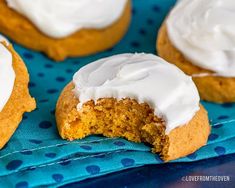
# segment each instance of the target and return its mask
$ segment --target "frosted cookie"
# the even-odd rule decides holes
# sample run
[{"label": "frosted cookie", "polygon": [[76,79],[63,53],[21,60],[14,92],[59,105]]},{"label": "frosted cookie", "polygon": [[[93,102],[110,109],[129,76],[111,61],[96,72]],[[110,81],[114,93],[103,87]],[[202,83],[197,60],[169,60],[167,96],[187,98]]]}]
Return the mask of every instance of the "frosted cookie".
[{"label": "frosted cookie", "polygon": [[199,95],[195,85],[190,77],[185,75],[180,69],[158,57],[150,54],[123,54],[102,59],[87,65],[79,70],[73,77],[73,81],[66,86],[62,92],[57,103],[56,110],[56,119],[59,132],[62,138],[70,140],[79,139],[92,134],[101,134],[108,137],[123,137],[131,141],[138,142],[147,142],[153,145],[153,152],[159,153],[165,161],[176,159],[187,155],[193,152],[202,146],[206,144],[210,129],[207,112],[199,102]]},{"label": "frosted cookie", "polygon": [[0,0],[0,31],[20,44],[32,49],[46,53],[51,58],[57,61],[63,60],[67,57],[85,56],[99,52],[112,47],[121,40],[128,28],[131,17],[131,0],[120,0],[116,1],[110,0],[50,0],[35,0],[31,1],[25,0]]},{"label": "frosted cookie", "polygon": [[0,42],[0,102],[0,149],[5,145],[15,131],[22,119],[22,117],[25,112],[29,112],[35,109],[36,105],[35,100],[30,96],[28,88],[29,76],[26,68],[21,58],[17,54],[14,50],[11,45],[4,42]]},{"label": "frosted cookie", "polygon": [[206,0],[185,0],[178,2],[164,22],[159,32],[157,46],[158,54],[165,59],[181,68],[185,73],[192,76],[198,88],[201,98],[204,100],[222,103],[225,102],[235,102],[235,29],[234,31],[235,25],[234,19],[235,13],[235,4],[233,0]]}]

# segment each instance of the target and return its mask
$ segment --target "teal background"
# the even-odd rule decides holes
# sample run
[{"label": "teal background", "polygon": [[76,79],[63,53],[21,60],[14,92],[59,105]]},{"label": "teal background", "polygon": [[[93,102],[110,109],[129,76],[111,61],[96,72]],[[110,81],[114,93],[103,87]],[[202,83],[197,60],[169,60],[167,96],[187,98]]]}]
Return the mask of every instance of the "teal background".
[{"label": "teal background", "polygon": [[[24,60],[28,68],[31,80],[29,86],[31,94],[37,99],[37,109],[33,112],[24,115],[24,119],[15,133],[6,146],[0,152],[0,183],[1,187],[27,187],[47,185],[48,186],[57,186],[72,182],[94,177],[113,172],[136,167],[148,164],[161,164],[162,162],[157,155],[151,153],[149,147],[144,144],[138,144],[130,142],[120,138],[111,139],[100,136],[91,136],[81,140],[70,142],[61,139],[58,134],[55,123],[54,112],[56,102],[61,91],[66,84],[71,81],[73,74],[81,67],[97,59],[115,54],[130,52],[142,52],[155,53],[155,47],[157,32],[159,27],[169,10],[174,4],[175,0],[133,0],[133,18],[128,33],[120,43],[113,48],[109,50],[99,54],[84,58],[72,58],[60,63],[56,63],[49,59],[41,53],[35,52],[13,43],[16,50]],[[219,105],[211,103],[203,102],[209,113],[209,117],[212,125],[212,131],[207,145],[196,152],[186,157],[171,162],[189,162],[235,153],[235,103]]]}]

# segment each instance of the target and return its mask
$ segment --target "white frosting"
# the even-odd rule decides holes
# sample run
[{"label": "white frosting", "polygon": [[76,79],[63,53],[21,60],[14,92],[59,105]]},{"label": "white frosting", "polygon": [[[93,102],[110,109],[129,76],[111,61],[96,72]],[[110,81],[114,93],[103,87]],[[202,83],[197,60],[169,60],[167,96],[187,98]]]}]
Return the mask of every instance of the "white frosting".
[{"label": "white frosting", "polygon": [[8,46],[9,42],[4,36],[0,35],[0,42],[4,41],[4,43],[5,41]]},{"label": "white frosting", "polygon": [[[4,107],[9,99],[13,90],[15,78],[15,74],[14,70],[12,66],[12,54],[8,51],[4,45],[0,43],[0,113]],[[7,42],[5,38],[0,35],[0,41],[5,41]]]},{"label": "white frosting", "polygon": [[140,103],[147,102],[154,111],[155,115],[164,119],[166,124],[166,133],[169,133],[173,129],[184,124],[188,123],[199,109],[199,95],[194,83],[190,77],[185,75],[182,71],[175,66],[166,62],[162,59],[154,55],[141,53],[142,54],[123,54],[105,58],[87,65],[82,68],[75,74],[73,78],[75,96],[79,99],[78,109],[80,109],[84,103],[90,100],[96,101],[100,98],[108,98],[112,97],[118,99],[128,98],[135,99]]},{"label": "white frosting", "polygon": [[221,76],[228,77],[235,77],[235,0],[182,0],[177,3],[175,7],[171,12],[166,23],[169,37],[173,45],[183,53],[185,57],[191,61],[194,64],[205,69],[213,71]]},{"label": "white frosting", "polygon": [[98,29],[107,27],[119,19],[123,12],[126,4],[128,0],[7,0],[8,6],[25,16],[37,26],[40,31],[49,36],[55,38],[59,38],[66,37],[70,35],[83,28]]}]

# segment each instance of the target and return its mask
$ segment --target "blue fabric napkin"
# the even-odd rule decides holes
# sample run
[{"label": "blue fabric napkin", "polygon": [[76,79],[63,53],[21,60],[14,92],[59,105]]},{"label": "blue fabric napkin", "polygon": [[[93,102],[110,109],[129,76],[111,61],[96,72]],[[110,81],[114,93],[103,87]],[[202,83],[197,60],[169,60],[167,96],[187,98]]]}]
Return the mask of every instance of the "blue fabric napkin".
[{"label": "blue fabric napkin", "polygon": [[[97,59],[115,54],[127,52],[144,52],[155,53],[155,47],[157,31],[169,10],[174,4],[176,0],[133,0],[133,19],[128,33],[122,41],[115,47],[105,52],[89,57],[68,59],[62,63],[55,63],[40,53],[34,52],[18,45],[14,44],[16,50],[26,62],[31,77],[30,88],[30,92],[37,100],[37,109],[31,113],[25,114],[22,122],[17,130],[6,146],[0,152],[0,183],[1,187],[24,187],[41,186],[45,185],[50,186],[57,186],[72,182],[94,177],[113,172],[148,164],[160,164],[162,162],[157,155],[151,153],[149,147],[143,144],[136,144],[120,138],[107,138],[99,136],[91,136],[81,140],[70,142],[61,139],[58,134],[55,122],[54,113],[55,105],[60,92],[67,83],[71,81],[73,74],[81,67]],[[212,126],[212,131],[207,145],[196,152],[184,158],[179,159],[172,162],[189,162],[228,154],[235,153],[235,104],[225,104],[221,105],[203,102],[208,111]]]}]

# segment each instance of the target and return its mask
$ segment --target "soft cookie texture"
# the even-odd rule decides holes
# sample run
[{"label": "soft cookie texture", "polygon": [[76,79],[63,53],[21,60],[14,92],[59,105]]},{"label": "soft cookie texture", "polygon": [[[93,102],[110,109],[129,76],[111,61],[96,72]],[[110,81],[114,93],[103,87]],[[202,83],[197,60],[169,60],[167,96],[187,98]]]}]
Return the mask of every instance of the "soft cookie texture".
[{"label": "soft cookie texture", "polygon": [[10,98],[0,113],[0,149],[6,144],[17,128],[22,119],[23,114],[26,112],[30,112],[36,108],[36,103],[34,99],[30,96],[28,88],[29,78],[29,76],[26,67],[23,62],[22,60],[13,49],[11,45],[6,46],[6,48],[12,53],[13,61],[13,66],[16,76],[16,77],[13,90]]},{"label": "soft cookie texture", "polygon": [[84,56],[96,53],[110,48],[120,41],[126,32],[128,28],[130,22],[131,16],[131,1],[129,0],[125,8],[121,17],[114,23],[110,26],[103,29],[83,29],[75,33],[68,37],[57,39],[49,37],[40,32],[29,20],[15,11],[9,8],[4,0],[0,0],[0,32],[4,34],[12,39],[18,43],[23,45],[31,49],[44,52],[46,54],[51,58],[57,61],[61,61],[68,57]]},{"label": "soft cookie texture", "polygon": [[206,144],[208,136],[210,132],[210,127],[206,110],[200,104],[200,110],[195,115],[190,122],[174,129],[167,135],[165,133],[165,128],[164,123],[161,118],[155,116],[153,111],[148,104],[144,103],[139,104],[137,101],[128,98],[118,101],[113,98],[105,98],[99,99],[95,104],[92,100],[85,103],[80,111],[77,108],[79,101],[75,96],[73,91],[74,87],[74,83],[69,83],[62,92],[57,103],[56,110],[56,120],[59,133],[63,139],[71,140],[84,138],[86,136],[93,134],[101,134],[108,137],[123,137],[131,141],[138,142],[149,142],[153,147],[152,151],[160,154],[163,160],[167,161],[176,159],[192,153],[202,146]]},{"label": "soft cookie texture", "polygon": [[188,60],[184,56],[179,50],[174,47],[169,38],[167,32],[166,24],[164,22],[160,30],[159,29],[157,44],[157,49],[159,56],[169,62],[174,64],[184,71],[186,74],[194,76],[192,77],[199,91],[200,96],[202,100],[210,101],[220,103],[235,102],[235,78],[222,77],[218,76],[212,76],[213,72],[199,67],[194,65]]}]

